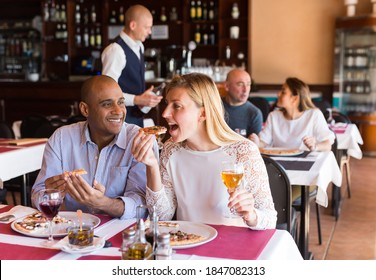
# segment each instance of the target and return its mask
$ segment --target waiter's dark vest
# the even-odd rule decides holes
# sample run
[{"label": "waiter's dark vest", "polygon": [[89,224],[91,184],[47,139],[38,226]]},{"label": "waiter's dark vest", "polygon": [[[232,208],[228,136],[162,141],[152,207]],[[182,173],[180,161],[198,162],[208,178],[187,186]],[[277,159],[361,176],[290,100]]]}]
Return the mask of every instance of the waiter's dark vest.
[{"label": "waiter's dark vest", "polygon": [[[144,59],[143,54],[140,54],[141,58],[140,61],[137,56],[123,40],[120,36],[117,36],[114,41],[121,46],[125,54],[126,58],[126,65],[121,74],[118,81],[119,85],[124,93],[128,93],[136,95],[142,94],[145,90],[145,80],[144,76],[145,72]],[[127,106],[126,109],[127,109],[126,122],[136,124],[143,128],[143,113],[139,110],[138,106]]]}]

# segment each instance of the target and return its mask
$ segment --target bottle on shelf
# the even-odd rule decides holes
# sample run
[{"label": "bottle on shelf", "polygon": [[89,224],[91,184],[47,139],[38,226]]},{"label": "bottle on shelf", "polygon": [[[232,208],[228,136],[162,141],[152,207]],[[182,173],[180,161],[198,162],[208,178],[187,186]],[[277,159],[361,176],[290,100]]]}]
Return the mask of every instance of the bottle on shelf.
[{"label": "bottle on shelf", "polygon": [[235,3],[237,2],[233,3],[231,13],[231,17],[234,19],[238,19],[240,15],[240,13],[239,8],[237,3]]},{"label": "bottle on shelf", "polygon": [[58,4],[56,4],[55,9],[55,14],[54,21],[59,22],[61,21],[60,14],[61,10],[60,9],[60,5]]},{"label": "bottle on shelf", "polygon": [[89,45],[89,37],[88,28],[86,28],[84,29],[83,38],[84,47],[88,47]]},{"label": "bottle on shelf", "polygon": [[43,20],[46,22],[48,22],[50,19],[49,6],[48,1],[45,1],[43,8]]},{"label": "bottle on shelf", "polygon": [[194,41],[198,44],[202,43],[201,42],[201,30],[200,30],[201,28],[199,24],[198,25],[197,23],[195,32],[194,37]]},{"label": "bottle on shelf", "polygon": [[213,24],[211,24],[210,27],[210,32],[209,39],[210,45],[215,45],[216,43],[216,39],[215,28]]},{"label": "bottle on shelf", "polygon": [[166,10],[164,6],[162,6],[161,9],[160,16],[160,20],[161,22],[165,22],[167,21]]},{"label": "bottle on shelf", "polygon": [[90,32],[90,36],[89,41],[91,47],[95,47],[96,43],[95,32],[94,28],[91,28]]},{"label": "bottle on shelf", "polygon": [[95,6],[94,3],[91,7],[91,15],[90,13],[91,17],[91,22],[94,23],[95,23],[97,19],[97,15]]},{"label": "bottle on shelf", "polygon": [[170,21],[177,21],[178,19],[178,14],[176,8],[177,7],[172,7],[171,11],[170,12]]},{"label": "bottle on shelf", "polygon": [[164,232],[166,233],[161,233],[158,237],[158,242],[156,250],[156,260],[171,260],[172,256],[172,249],[170,243],[170,233]]},{"label": "bottle on shelf", "polygon": [[196,20],[201,20],[202,18],[202,5],[200,0],[198,0],[196,6]]},{"label": "bottle on shelf", "polygon": [[120,6],[119,11],[119,24],[124,24],[124,18],[125,16],[124,11],[124,7],[122,6]]},{"label": "bottle on shelf", "polygon": [[52,0],[50,4],[50,8],[49,13],[50,21],[56,21],[56,9],[55,2],[56,1]]},{"label": "bottle on shelf", "polygon": [[82,42],[81,39],[81,32],[80,27],[77,27],[76,30],[75,38],[75,42],[77,47],[81,47]]},{"label": "bottle on shelf", "polygon": [[215,6],[214,1],[210,1],[209,3],[209,7],[208,16],[209,20],[214,20],[215,18]]},{"label": "bottle on shelf", "polygon": [[191,1],[190,8],[190,18],[191,20],[195,20],[196,18],[196,3],[195,1]]},{"label": "bottle on shelf", "polygon": [[76,24],[80,24],[81,22],[81,18],[80,5],[78,4],[76,4],[75,16],[75,20]]},{"label": "bottle on shelf", "polygon": [[208,11],[207,2],[203,2],[202,14],[202,18],[203,20],[207,20],[208,18]]},{"label": "bottle on shelf", "polygon": [[117,22],[116,15],[116,11],[113,9],[111,12],[110,18],[109,19],[109,23],[112,24],[116,24]]},{"label": "bottle on shelf", "polygon": [[203,29],[202,39],[202,43],[205,45],[208,45],[209,43],[209,37],[208,32],[206,24]]},{"label": "bottle on shelf", "polygon": [[60,14],[60,18],[61,22],[65,22],[67,21],[66,12],[66,8],[65,4],[62,4],[61,7]]},{"label": "bottle on shelf", "polygon": [[89,22],[89,13],[87,7],[85,7],[84,10],[83,19],[83,23],[87,25]]},{"label": "bottle on shelf", "polygon": [[63,23],[61,26],[61,39],[62,39],[66,40],[68,37],[68,32],[66,23]]},{"label": "bottle on shelf", "polygon": [[101,48],[102,46],[102,38],[101,31],[99,27],[97,27],[96,32],[96,44],[97,48]]},{"label": "bottle on shelf", "polygon": [[130,229],[125,229],[122,233],[122,246],[120,250],[122,254],[121,259],[124,260],[129,260],[129,247],[135,242],[136,236],[136,230],[133,228],[128,228]]},{"label": "bottle on shelf", "polygon": [[230,46],[227,45],[225,51],[225,55],[226,59],[230,59],[231,57],[231,50]]}]

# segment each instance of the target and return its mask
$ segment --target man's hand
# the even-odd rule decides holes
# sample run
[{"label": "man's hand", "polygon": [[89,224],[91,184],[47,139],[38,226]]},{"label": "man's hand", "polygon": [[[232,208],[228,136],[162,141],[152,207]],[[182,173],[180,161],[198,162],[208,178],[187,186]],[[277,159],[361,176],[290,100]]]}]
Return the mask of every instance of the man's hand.
[{"label": "man's hand", "polygon": [[139,106],[141,107],[145,106],[149,107],[153,107],[157,106],[160,102],[162,100],[163,96],[156,96],[152,91],[154,88],[154,86],[152,86],[140,95],[136,95],[134,99],[134,104]]},{"label": "man's hand", "polygon": [[70,194],[70,196],[78,202],[90,207],[95,208],[100,208],[101,201],[104,197],[104,193],[105,189],[102,185],[95,181],[93,187],[88,184],[80,175],[77,175],[70,173],[67,179],[66,188],[66,192]]}]

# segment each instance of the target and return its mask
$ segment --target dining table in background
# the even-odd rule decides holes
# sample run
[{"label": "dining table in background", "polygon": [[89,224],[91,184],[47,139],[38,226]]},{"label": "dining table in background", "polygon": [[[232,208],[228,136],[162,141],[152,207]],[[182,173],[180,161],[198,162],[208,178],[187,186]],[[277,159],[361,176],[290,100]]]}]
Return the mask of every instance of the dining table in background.
[{"label": "dining table in background", "polygon": [[[336,123],[330,126],[331,130],[336,134],[337,142],[337,161],[340,166],[343,156],[347,162],[346,164],[350,165],[350,158],[358,159],[358,160],[362,159],[363,155],[360,145],[363,145],[363,140],[358,128],[357,125],[349,123]],[[332,192],[332,211],[337,221],[340,215],[342,198],[341,189],[333,185]]]},{"label": "dining table in background", "polygon": [[310,210],[309,205],[309,186],[317,186],[316,203],[324,207],[328,207],[328,200],[327,189],[330,183],[341,186],[342,179],[342,175],[333,152],[329,151],[327,152],[304,152],[301,156],[285,157],[272,156],[273,159],[283,166],[288,176],[291,185],[296,185],[301,186],[301,216],[299,236],[299,249],[304,259],[311,259],[312,257],[308,249],[309,235],[309,214]]},{"label": "dining table in background", "polygon": [[[30,140],[28,144],[16,145],[6,144],[10,141],[12,141],[15,139],[0,139],[0,187],[2,187],[3,182],[23,175],[21,190],[21,205],[27,205],[28,198],[27,197],[27,185],[26,174],[35,171],[39,170],[41,168],[43,155],[47,139],[37,139]],[[16,140],[22,142],[22,139],[20,139]]]},{"label": "dining table in background", "polygon": [[[303,260],[303,259],[293,238],[286,230],[263,230],[257,231],[244,227],[239,227],[219,225],[209,225],[217,230],[218,235],[211,241],[202,245],[184,249],[175,249],[172,259],[177,260],[208,260],[212,259],[233,260]],[[122,220],[104,215],[96,215],[101,221],[99,225],[94,231],[94,235],[102,237],[111,242],[112,246],[107,248],[102,248],[87,254],[72,254],[62,251],[57,248],[46,248],[41,245],[42,238],[26,236],[11,229],[11,223],[0,223],[0,260],[7,260],[106,260],[121,260],[121,254],[120,249],[122,242],[122,231],[127,228],[135,224],[136,219]],[[10,210],[12,206],[0,205],[0,214]]]}]

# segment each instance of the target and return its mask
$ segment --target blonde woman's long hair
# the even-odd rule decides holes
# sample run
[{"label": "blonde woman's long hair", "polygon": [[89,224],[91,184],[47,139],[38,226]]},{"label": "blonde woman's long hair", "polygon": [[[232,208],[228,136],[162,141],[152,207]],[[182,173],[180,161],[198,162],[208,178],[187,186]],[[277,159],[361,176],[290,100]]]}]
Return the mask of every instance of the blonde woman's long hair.
[{"label": "blonde woman's long hair", "polygon": [[300,99],[299,105],[298,107],[300,112],[305,111],[311,109],[316,108],[312,101],[310,93],[309,86],[305,83],[299,79],[294,77],[288,77],[285,82],[286,84],[289,88],[293,96],[299,96],[299,101]]},{"label": "blonde woman's long hair", "polygon": [[204,107],[206,118],[206,129],[209,138],[215,145],[222,146],[241,140],[243,141],[247,139],[236,133],[229,127],[225,121],[224,116],[225,111],[217,87],[211,78],[206,75],[199,73],[190,73],[190,74],[174,76],[170,83],[166,87],[166,94],[171,90],[177,88],[182,88],[186,89],[189,96],[196,104],[199,108]]}]

